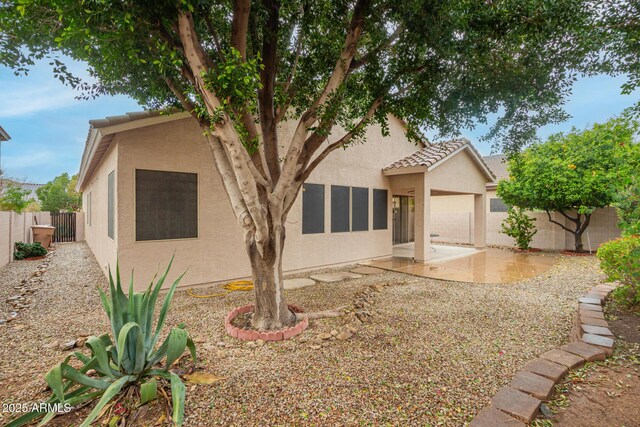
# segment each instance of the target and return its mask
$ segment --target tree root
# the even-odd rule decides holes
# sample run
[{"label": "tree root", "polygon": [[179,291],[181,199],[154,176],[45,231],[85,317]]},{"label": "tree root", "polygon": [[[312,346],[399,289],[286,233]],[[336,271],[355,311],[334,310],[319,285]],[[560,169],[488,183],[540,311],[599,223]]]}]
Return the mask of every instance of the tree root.
[{"label": "tree root", "polygon": [[331,318],[340,317],[346,314],[343,310],[349,306],[343,306],[332,310],[321,311],[317,312],[301,313],[296,313],[296,320],[300,321],[306,318],[313,320],[325,318]]}]

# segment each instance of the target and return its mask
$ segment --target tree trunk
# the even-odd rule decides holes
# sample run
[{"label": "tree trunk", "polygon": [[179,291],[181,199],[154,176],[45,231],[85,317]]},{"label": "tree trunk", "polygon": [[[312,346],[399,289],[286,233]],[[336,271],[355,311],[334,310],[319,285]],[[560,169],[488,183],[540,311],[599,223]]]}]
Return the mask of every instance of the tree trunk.
[{"label": "tree trunk", "polygon": [[282,253],[284,246],[284,226],[276,226],[271,234],[269,241],[264,247],[262,257],[259,253],[254,236],[249,235],[246,244],[247,251],[251,264],[254,287],[256,308],[252,318],[252,326],[258,330],[278,330],[293,324],[296,318],[294,313],[290,311],[284,297],[284,292],[282,274]]},{"label": "tree trunk", "polygon": [[579,231],[574,233],[575,243],[575,251],[578,252],[583,252],[584,250],[582,240],[582,236],[583,232],[581,231]]}]

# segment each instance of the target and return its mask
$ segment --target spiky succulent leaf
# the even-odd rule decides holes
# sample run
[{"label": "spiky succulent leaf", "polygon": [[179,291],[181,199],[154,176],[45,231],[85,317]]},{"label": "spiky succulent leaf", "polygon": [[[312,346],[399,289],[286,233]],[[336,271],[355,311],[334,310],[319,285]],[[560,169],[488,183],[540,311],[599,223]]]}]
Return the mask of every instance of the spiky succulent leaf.
[{"label": "spiky succulent leaf", "polygon": [[157,398],[157,382],[155,378],[151,378],[140,386],[141,404],[144,404]]},{"label": "spiky succulent leaf", "polygon": [[102,410],[109,402],[114,397],[119,393],[123,386],[130,382],[136,381],[134,376],[124,376],[111,384],[110,387],[105,390],[100,399],[94,408],[88,416],[81,425],[80,427],[89,427],[91,424],[101,412]]},{"label": "spiky succulent leaf", "polygon": [[173,328],[170,332],[166,340],[168,341],[165,369],[169,369],[174,362],[184,353],[187,343],[188,337],[188,333],[183,329],[177,328]]},{"label": "spiky succulent leaf", "polygon": [[185,390],[185,385],[175,373],[169,372],[171,380],[170,379],[172,398],[173,414],[172,418],[174,422],[177,426],[181,426],[183,422],[184,416]]}]

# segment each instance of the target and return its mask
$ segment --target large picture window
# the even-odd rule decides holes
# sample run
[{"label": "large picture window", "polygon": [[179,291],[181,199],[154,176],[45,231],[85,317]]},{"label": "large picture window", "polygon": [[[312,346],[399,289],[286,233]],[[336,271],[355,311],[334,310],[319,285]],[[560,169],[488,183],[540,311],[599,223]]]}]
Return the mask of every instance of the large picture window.
[{"label": "large picture window", "polygon": [[309,184],[305,183],[303,186],[303,202],[302,233],[305,234],[324,233],[324,185],[318,184]]},{"label": "large picture window", "polygon": [[373,191],[373,230],[388,229],[387,211],[388,213],[388,194],[387,190],[375,189]]},{"label": "large picture window", "polygon": [[191,238],[198,238],[198,179],[196,173],[169,172],[137,169],[136,174],[135,193],[136,207],[136,240],[140,241]]}]

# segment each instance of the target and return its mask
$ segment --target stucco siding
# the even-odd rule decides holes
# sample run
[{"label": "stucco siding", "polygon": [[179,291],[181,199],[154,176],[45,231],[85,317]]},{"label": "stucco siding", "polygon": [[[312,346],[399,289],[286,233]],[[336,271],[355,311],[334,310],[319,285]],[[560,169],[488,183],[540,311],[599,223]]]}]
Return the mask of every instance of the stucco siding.
[{"label": "stucco siding", "polygon": [[[118,147],[115,140],[105,154],[103,159],[83,191],[83,210],[85,214],[91,216],[89,224],[86,215],[83,219],[85,224],[84,231],[84,237],[102,269],[106,274],[109,265],[115,270],[117,255],[117,241],[108,237],[108,217],[107,213],[108,205],[108,174],[115,170],[117,184],[118,180]],[[118,218],[119,202],[117,198],[118,192],[116,185],[115,223],[117,228]],[[88,208],[87,199],[90,193],[91,205],[90,212],[86,212]],[[115,236],[117,240],[117,231]]]},{"label": "stucco siding", "polygon": [[[196,123],[189,118],[119,133],[114,141],[117,145],[117,247],[122,272],[127,272],[134,268],[137,287],[146,286],[158,267],[164,266],[175,252],[175,260],[170,279],[187,270],[180,286],[192,286],[250,276],[250,267],[244,246],[242,231],[234,216],[227,196],[213,162],[213,156]],[[373,230],[372,189],[389,189],[388,179],[381,172],[383,166],[415,151],[418,147],[406,139],[401,123],[392,117],[390,124],[390,136],[383,138],[378,127],[372,127],[366,132],[367,143],[334,152],[312,173],[307,182],[325,185],[325,233],[302,235],[302,191],[298,196],[286,222],[286,242],[283,263],[285,272],[391,255],[391,191],[388,192],[387,216],[388,224],[387,230]],[[198,238],[136,242],[135,237],[135,169],[196,173],[198,177]],[[330,233],[331,185],[365,187],[369,189],[369,231]],[[287,141],[292,133],[294,123],[285,123],[279,130],[281,141]],[[101,218],[106,224],[106,210],[100,210],[93,200],[93,219]],[[87,241],[91,240],[89,226],[85,230]],[[105,171],[106,159],[97,172]],[[84,193],[95,187],[92,182]],[[99,260],[103,265],[105,257],[101,256]]]}]

